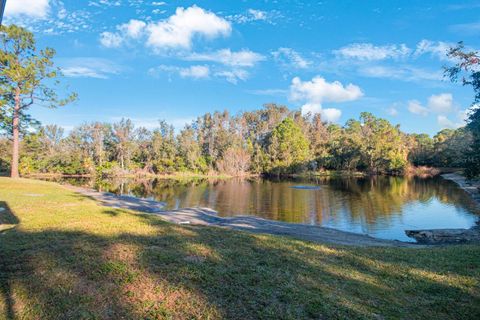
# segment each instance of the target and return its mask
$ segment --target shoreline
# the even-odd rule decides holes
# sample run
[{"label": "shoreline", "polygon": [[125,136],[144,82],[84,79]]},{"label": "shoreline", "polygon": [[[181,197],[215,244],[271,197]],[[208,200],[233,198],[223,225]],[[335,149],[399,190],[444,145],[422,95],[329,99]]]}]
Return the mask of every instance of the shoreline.
[{"label": "shoreline", "polygon": [[[419,230],[405,230],[406,234],[418,242],[408,242],[376,238],[368,235],[344,231],[326,227],[282,222],[251,216],[219,217],[217,212],[210,208],[188,208],[166,211],[162,202],[128,196],[122,196],[80,187],[65,185],[67,189],[87,196],[106,206],[133,210],[150,214],[154,214],[169,222],[177,224],[197,225],[219,227],[255,233],[289,236],[299,239],[321,243],[360,246],[419,247],[427,245],[436,245],[455,244],[469,242],[478,242],[480,237],[480,229],[477,224],[468,229],[441,229]],[[476,184],[472,185],[461,175],[454,173],[441,175],[444,179],[453,181],[469,194],[476,204],[480,207],[480,197],[478,193]]]},{"label": "shoreline", "polygon": [[93,199],[105,206],[123,209],[127,209],[156,215],[168,222],[181,225],[195,225],[226,228],[231,230],[244,231],[259,234],[268,234],[292,237],[301,240],[305,240],[323,244],[333,244],[366,247],[374,246],[383,247],[392,247],[421,248],[425,246],[414,242],[405,242],[397,240],[391,240],[376,238],[368,235],[343,231],[336,229],[325,227],[283,222],[250,216],[224,217],[219,217],[216,211],[210,208],[187,208],[167,211],[163,210],[163,203],[154,200],[144,199],[128,196],[121,196],[105,192],[100,192],[95,190],[67,185],[63,185],[65,188]]},{"label": "shoreline", "polygon": [[441,177],[447,180],[453,181],[454,182],[463,190],[469,194],[472,199],[477,205],[480,209],[480,181],[476,180],[470,181],[468,180],[463,176],[457,173],[448,173],[446,174],[442,174]]},{"label": "shoreline", "polygon": [[[480,243],[480,220],[477,220],[476,224],[468,229],[435,229],[413,230],[405,230],[407,236],[416,239],[417,243],[426,244],[472,243]],[[469,181],[463,176],[457,173],[449,173],[441,175],[443,179],[455,182],[458,186],[461,189],[467,193],[478,208],[480,208],[480,194],[479,190],[480,185],[480,181]]]},{"label": "shoreline", "polygon": [[[105,176],[103,177],[92,174],[74,175],[59,174],[49,173],[43,174],[37,174],[23,175],[22,178],[30,179],[41,178],[64,179],[73,178],[86,178],[93,179],[97,178],[102,179],[170,179],[174,180],[187,179],[225,179],[236,178],[235,176],[223,175],[209,175],[181,173],[167,174],[131,174],[117,175]],[[246,175],[244,176],[237,176],[247,178],[255,177],[258,175]]]},{"label": "shoreline", "polygon": [[[349,232],[326,227],[270,220],[252,216],[219,217],[217,212],[210,208],[188,208],[166,211],[162,202],[129,196],[124,196],[66,184],[62,186],[77,193],[87,196],[105,206],[133,210],[149,214],[154,214],[169,222],[177,224],[197,225],[219,227],[256,233],[288,236],[303,240],[312,241],[318,243],[326,243],[359,246],[420,247],[427,245],[436,245],[453,244],[469,242],[480,242],[480,228],[478,224],[468,229],[439,229],[405,230],[406,234],[418,242],[409,242],[376,238],[365,234]],[[440,175],[444,179],[455,182],[460,188],[468,193],[476,204],[480,207],[480,195],[477,190],[479,183],[472,184],[456,172]]]},{"label": "shoreline", "polygon": [[[367,172],[342,170],[327,170],[323,171],[309,171],[301,173],[277,175],[263,174],[256,174],[250,173],[241,175],[215,174],[199,174],[187,172],[178,172],[161,174],[145,173],[128,173],[116,175],[106,175],[104,176],[92,174],[74,174],[48,173],[38,173],[22,175],[23,178],[55,178],[59,179],[64,178],[88,178],[93,179],[97,178],[104,179],[185,179],[231,179],[236,178],[240,179],[263,178],[308,179],[315,178],[360,178],[372,176],[399,176],[393,174],[381,173],[372,175]],[[441,173],[429,174],[416,174],[406,173],[400,176],[410,177],[413,176],[426,177],[442,175]],[[442,170],[438,168],[438,172],[442,172]]]}]

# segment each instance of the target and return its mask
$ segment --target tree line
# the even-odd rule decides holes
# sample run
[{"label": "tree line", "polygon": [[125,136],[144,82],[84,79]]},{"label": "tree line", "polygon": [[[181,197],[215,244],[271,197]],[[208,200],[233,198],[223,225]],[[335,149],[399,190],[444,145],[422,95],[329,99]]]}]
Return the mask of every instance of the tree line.
[{"label": "tree line", "polygon": [[[408,134],[401,131],[399,126],[365,112],[361,114],[359,119],[350,119],[342,126],[322,121],[320,114],[304,115],[280,105],[268,104],[259,110],[243,112],[233,116],[227,111],[204,114],[178,132],[166,121],[159,121],[157,128],[150,130],[143,127],[135,127],[131,120],[126,119],[113,123],[86,123],[75,128],[65,135],[63,129],[56,125],[41,126],[34,132],[26,132],[21,142],[20,172],[24,174],[51,173],[78,175],[166,174],[180,172],[235,175],[259,174],[280,175],[331,170],[359,171],[377,174],[404,174],[410,166],[465,167],[465,153],[472,141],[472,134],[465,128],[455,130],[449,129],[442,130],[432,138],[425,134]],[[10,141],[5,137],[0,140],[1,157],[0,164],[4,170],[8,169]]]},{"label": "tree line", "polygon": [[[319,114],[303,115],[284,106],[269,104],[259,110],[244,112],[233,116],[226,112],[206,113],[177,133],[171,125],[162,120],[154,131],[134,126],[130,120],[124,119],[116,123],[87,123],[74,129],[66,135],[61,127],[55,125],[41,126],[28,114],[29,107],[40,105],[52,108],[61,107],[75,100],[78,96],[58,87],[62,74],[52,61],[56,51],[51,48],[37,49],[33,34],[20,26],[0,26],[0,120],[0,170],[9,170],[12,177],[18,177],[20,172],[24,174],[44,173],[117,175],[130,174],[161,174],[177,172],[188,172],[204,174],[220,173],[231,175],[261,174],[280,175],[332,170],[360,171],[375,174],[402,174],[409,171],[412,166],[465,167],[467,177],[480,175],[480,108],[473,105],[465,128],[454,130],[442,130],[432,138],[424,134],[405,134],[399,127],[370,113],[362,113],[358,119],[350,119],[342,126],[324,122]],[[468,50],[460,43],[447,54],[458,63],[444,71],[454,82],[460,78],[463,85],[472,86],[475,93],[474,104],[480,102],[480,59],[477,52]]]}]

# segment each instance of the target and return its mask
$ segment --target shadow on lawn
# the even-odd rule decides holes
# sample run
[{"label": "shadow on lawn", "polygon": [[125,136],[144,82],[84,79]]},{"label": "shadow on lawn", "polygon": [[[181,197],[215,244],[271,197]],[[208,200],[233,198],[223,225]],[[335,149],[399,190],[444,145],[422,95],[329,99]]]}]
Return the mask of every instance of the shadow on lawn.
[{"label": "shadow on lawn", "polygon": [[[5,308],[4,312],[7,319],[14,319],[13,305],[13,301],[11,292],[10,287],[8,283],[8,277],[4,270],[2,263],[5,259],[0,255],[1,259],[0,264],[0,292],[3,296],[5,301]],[[0,200],[0,234],[9,229],[3,229],[1,225],[15,225],[19,223],[18,219],[12,212],[10,208],[6,202]]]},{"label": "shadow on lawn", "polygon": [[9,206],[8,205],[5,201],[0,201],[0,225],[5,224],[13,224],[15,225],[19,223],[19,221],[17,217],[13,214]]},{"label": "shadow on lawn", "polygon": [[[109,237],[91,233],[55,230],[28,233],[13,229],[0,235],[0,285],[6,319],[17,319],[22,311],[25,318],[86,318],[135,319],[194,318],[265,319],[401,317],[426,318],[436,314],[438,318],[458,317],[475,318],[478,314],[479,291],[467,291],[425,275],[408,275],[391,265],[399,261],[383,261],[381,250],[374,261],[365,251],[359,252],[352,247],[336,248],[313,246],[305,242],[233,232],[226,230],[192,226],[182,227],[166,223],[154,216],[137,215],[140,224],[155,228],[154,235],[125,233]],[[132,214],[120,209],[105,209],[103,213],[115,219],[120,215]],[[401,258],[404,269],[414,265],[415,256]],[[427,268],[436,264],[429,259],[425,272],[435,273]],[[19,221],[9,210],[10,221]]]}]

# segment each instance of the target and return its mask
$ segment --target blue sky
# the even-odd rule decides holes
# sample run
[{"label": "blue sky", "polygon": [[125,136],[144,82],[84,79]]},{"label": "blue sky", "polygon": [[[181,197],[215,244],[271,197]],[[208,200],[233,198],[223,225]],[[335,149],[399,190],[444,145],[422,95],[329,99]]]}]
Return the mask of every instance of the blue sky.
[{"label": "blue sky", "polygon": [[274,102],[307,112],[320,112],[326,120],[342,124],[348,119],[368,111],[397,123],[407,132],[424,132],[433,134],[443,128],[462,126],[465,112],[474,97],[471,90],[443,79],[442,66],[452,63],[445,55],[446,49],[462,39],[469,48],[479,48],[480,20],[480,1],[268,1],[158,1],[124,0],[61,1],[53,0],[7,0],[4,22],[21,24],[35,32],[40,47],[51,46],[57,50],[56,62],[64,71],[66,84],[79,94],[79,101],[56,111],[33,106],[32,114],[45,124],[54,123],[64,126],[67,130],[86,121],[115,121],[128,116],[138,125],[154,128],[158,119],[165,119],[179,128],[203,113],[226,109],[233,113],[260,108],[265,103]]}]

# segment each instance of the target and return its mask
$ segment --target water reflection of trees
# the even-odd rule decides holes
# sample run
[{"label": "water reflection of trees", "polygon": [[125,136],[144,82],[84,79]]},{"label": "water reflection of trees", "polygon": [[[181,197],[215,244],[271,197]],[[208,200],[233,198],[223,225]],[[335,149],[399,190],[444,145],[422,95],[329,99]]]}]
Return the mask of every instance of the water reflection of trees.
[{"label": "water reflection of trees", "polygon": [[[278,181],[262,179],[244,180],[239,179],[221,180],[133,180],[133,179],[97,181],[96,188],[100,190],[143,197],[150,197],[165,203],[167,209],[198,206],[215,208],[221,215],[255,215],[270,219],[292,222],[302,222],[314,224],[342,223],[354,222],[364,225],[374,225],[381,219],[382,223],[388,225],[396,217],[400,217],[408,204],[426,204],[435,199],[444,204],[453,205],[474,213],[476,208],[467,194],[456,187],[455,183],[438,178],[428,179],[378,176],[369,178],[325,178],[310,180],[282,180]],[[297,184],[306,184],[321,185],[321,190],[302,190],[291,188]]]}]

